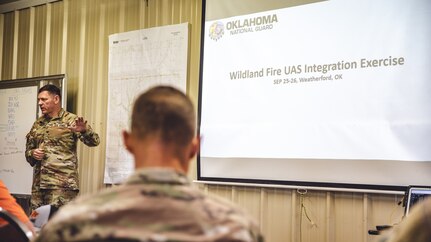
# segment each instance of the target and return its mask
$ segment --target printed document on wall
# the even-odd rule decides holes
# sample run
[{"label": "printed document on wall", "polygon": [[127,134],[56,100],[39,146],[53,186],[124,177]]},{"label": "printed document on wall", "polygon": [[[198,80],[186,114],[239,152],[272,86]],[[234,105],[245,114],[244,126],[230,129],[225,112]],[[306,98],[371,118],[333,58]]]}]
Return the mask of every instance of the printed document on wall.
[{"label": "printed document on wall", "polygon": [[104,183],[120,183],[132,173],[134,168],[133,158],[124,147],[121,132],[128,129],[130,125],[130,116],[135,98],[143,92],[154,86],[161,85],[169,85],[186,92],[188,47],[188,23],[179,24],[115,34],[109,36],[109,75],[108,108],[107,118],[105,174]]}]

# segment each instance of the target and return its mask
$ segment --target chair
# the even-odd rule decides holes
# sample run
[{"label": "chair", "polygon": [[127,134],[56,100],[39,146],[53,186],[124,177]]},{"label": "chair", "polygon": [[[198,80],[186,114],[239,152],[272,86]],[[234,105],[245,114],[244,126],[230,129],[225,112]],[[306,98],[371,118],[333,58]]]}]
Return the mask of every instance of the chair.
[{"label": "chair", "polygon": [[33,211],[30,215],[30,220],[33,224],[33,225],[37,232],[38,231],[46,224],[51,217],[55,214],[58,209],[58,208],[55,207],[51,205],[44,205],[34,210]]},{"label": "chair", "polygon": [[15,217],[15,216],[11,214],[1,207],[0,208],[0,218],[6,220],[9,224],[0,228],[0,242],[12,241],[17,242],[29,242],[33,238],[33,234],[31,230],[22,222]]}]

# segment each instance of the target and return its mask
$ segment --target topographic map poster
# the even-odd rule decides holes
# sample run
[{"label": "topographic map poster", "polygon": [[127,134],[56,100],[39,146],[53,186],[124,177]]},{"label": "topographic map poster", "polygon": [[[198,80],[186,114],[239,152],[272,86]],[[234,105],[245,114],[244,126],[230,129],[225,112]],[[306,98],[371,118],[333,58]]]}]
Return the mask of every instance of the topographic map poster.
[{"label": "topographic map poster", "polygon": [[165,26],[109,35],[109,84],[108,99],[106,160],[104,182],[114,184],[123,182],[134,170],[133,156],[124,148],[121,131],[129,129],[131,112],[134,100],[141,93],[152,87],[160,84],[173,86],[186,92],[188,47],[188,23]]}]

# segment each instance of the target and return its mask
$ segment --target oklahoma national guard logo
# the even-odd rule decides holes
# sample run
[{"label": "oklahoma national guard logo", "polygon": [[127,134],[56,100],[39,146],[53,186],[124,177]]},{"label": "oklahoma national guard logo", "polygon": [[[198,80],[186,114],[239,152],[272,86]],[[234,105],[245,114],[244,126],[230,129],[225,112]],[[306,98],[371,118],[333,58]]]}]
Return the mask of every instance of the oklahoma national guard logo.
[{"label": "oklahoma national guard logo", "polygon": [[223,36],[224,32],[224,24],[222,22],[218,21],[216,21],[210,26],[209,30],[209,34],[210,38],[216,41],[220,39]]}]

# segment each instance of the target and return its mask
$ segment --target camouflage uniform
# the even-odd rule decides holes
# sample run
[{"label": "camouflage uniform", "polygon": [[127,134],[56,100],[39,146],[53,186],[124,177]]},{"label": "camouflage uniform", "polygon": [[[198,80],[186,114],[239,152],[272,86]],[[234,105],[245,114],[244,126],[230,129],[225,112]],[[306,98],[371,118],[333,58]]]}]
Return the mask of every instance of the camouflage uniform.
[{"label": "camouflage uniform", "polygon": [[412,210],[409,214],[402,222],[386,233],[380,238],[379,242],[431,242],[431,198],[428,198],[427,200],[415,205]]},{"label": "camouflage uniform", "polygon": [[209,197],[203,194],[197,189],[193,188],[185,175],[168,168],[147,168],[136,171],[123,185],[101,191],[97,195],[80,197],[60,209],[58,213],[45,225],[36,241],[44,242],[57,241],[164,241],[234,241],[238,242],[253,241],[264,241],[256,224],[239,209],[232,204],[219,198]]},{"label": "camouflage uniform", "polygon": [[[43,116],[36,120],[27,136],[26,149],[25,155],[28,163],[34,167],[32,191],[31,208],[34,209],[46,204],[51,204],[58,207],[76,197],[79,191],[77,148],[77,140],[79,139],[88,146],[97,146],[99,143],[99,135],[93,131],[91,127],[87,124],[87,130],[84,134],[72,132],[69,128],[77,119],[77,115],[73,114],[61,109],[58,117],[50,118]],[[44,158],[40,161],[36,160],[32,157],[32,153],[35,148],[40,148],[44,150],[45,154]]]}]

